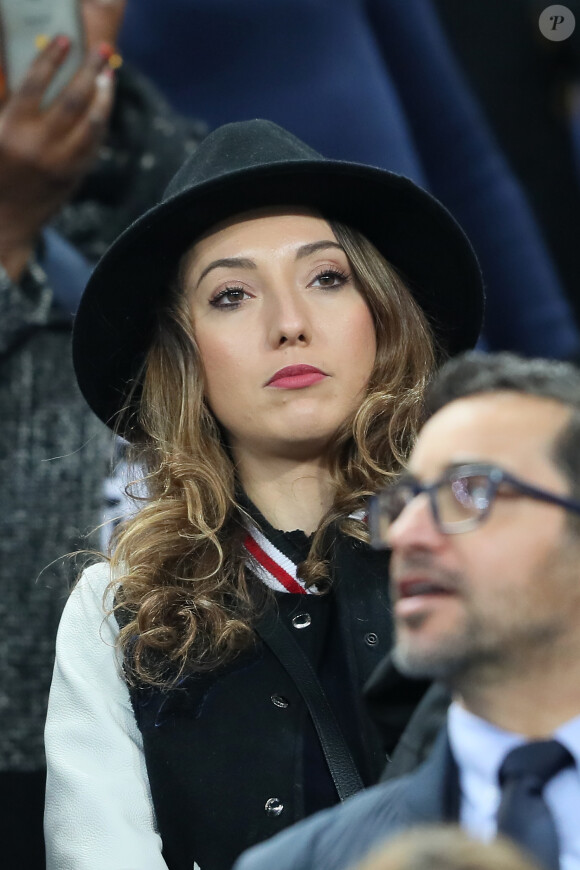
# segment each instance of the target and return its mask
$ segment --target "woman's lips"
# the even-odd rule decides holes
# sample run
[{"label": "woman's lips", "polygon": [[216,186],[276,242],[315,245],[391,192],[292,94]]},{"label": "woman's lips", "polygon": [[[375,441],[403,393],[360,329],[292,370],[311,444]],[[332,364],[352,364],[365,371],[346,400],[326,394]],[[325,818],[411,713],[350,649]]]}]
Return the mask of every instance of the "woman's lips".
[{"label": "woman's lips", "polygon": [[304,365],[293,365],[284,368],[275,373],[265,385],[281,389],[298,389],[310,386],[322,380],[328,376],[325,373],[315,367]]}]

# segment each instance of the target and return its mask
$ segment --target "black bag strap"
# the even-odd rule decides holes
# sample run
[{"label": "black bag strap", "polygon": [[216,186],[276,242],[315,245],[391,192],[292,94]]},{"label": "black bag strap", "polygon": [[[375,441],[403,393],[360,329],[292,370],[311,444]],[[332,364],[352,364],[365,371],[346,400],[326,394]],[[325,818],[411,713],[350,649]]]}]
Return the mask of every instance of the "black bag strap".
[{"label": "black bag strap", "polygon": [[362,790],[364,786],[338,722],[314,670],[310,662],[288,629],[280,619],[272,614],[263,618],[256,627],[256,632],[278,658],[297,686],[308,708],[320,741],[329,770],[341,801]]}]

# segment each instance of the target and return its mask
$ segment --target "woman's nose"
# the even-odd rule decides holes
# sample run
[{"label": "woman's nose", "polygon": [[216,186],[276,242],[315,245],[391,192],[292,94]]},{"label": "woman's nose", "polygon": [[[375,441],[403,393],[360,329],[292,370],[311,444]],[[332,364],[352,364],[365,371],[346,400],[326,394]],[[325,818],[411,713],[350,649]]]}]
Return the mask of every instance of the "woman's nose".
[{"label": "woman's nose", "polygon": [[298,292],[287,292],[281,291],[271,301],[269,316],[270,324],[269,323],[270,338],[272,345],[276,347],[295,344],[309,344],[312,336],[312,327],[306,301],[300,297]]}]

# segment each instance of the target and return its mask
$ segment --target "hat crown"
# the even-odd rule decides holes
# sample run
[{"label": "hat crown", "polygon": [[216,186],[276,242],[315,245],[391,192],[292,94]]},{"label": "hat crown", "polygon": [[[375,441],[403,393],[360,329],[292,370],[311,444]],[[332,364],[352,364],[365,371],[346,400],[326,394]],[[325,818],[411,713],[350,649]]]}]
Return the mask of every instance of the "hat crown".
[{"label": "hat crown", "polygon": [[230,123],[215,130],[206,137],[174,177],[166,189],[163,199],[167,200],[197,185],[257,166],[303,160],[324,160],[322,156],[286,130],[269,121],[258,119],[256,120]]}]

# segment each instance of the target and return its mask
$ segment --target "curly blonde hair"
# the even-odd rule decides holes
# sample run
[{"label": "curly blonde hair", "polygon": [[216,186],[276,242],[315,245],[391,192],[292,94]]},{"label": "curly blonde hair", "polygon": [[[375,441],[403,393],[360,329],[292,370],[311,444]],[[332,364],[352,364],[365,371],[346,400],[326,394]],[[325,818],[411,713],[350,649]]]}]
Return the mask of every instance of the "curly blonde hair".
[{"label": "curly blonde hair", "polygon": [[[158,686],[171,684],[185,672],[214,669],[254,642],[253,626],[268,593],[262,584],[256,584],[246,572],[243,542],[246,515],[239,501],[239,485],[223,431],[205,402],[203,371],[183,290],[176,281],[169,303],[159,317],[156,336],[144,365],[137,424],[143,433],[135,457],[145,469],[148,495],[137,514],[125,520],[116,530],[110,554],[117,612],[123,610],[118,643],[128,663],[128,679]],[[349,516],[363,507],[367,497],[397,473],[408,454],[421,420],[423,392],[435,366],[436,348],[426,317],[395,270],[359,232],[331,221],[332,229],[347,255],[356,280],[373,316],[378,350],[365,395],[358,410],[340,426],[329,447],[329,468],[334,487],[334,500],[313,537],[308,557],[299,567],[299,577],[323,592],[329,587],[328,561],[334,528],[361,541],[369,540],[365,523]]]}]

